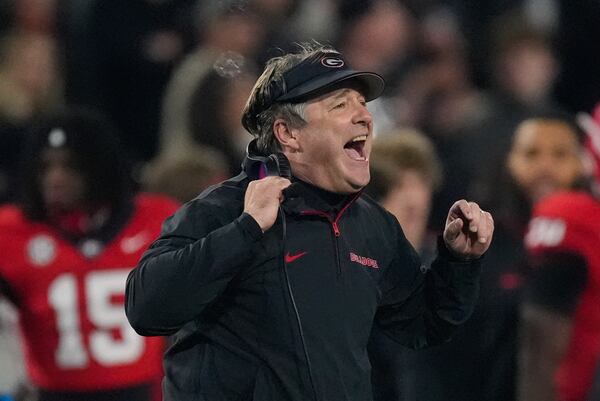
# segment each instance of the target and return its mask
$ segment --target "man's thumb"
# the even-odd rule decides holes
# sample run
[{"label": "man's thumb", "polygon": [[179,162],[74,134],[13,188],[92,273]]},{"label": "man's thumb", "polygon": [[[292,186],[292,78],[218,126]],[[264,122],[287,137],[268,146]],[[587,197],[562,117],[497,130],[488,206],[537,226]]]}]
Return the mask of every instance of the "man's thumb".
[{"label": "man's thumb", "polygon": [[447,241],[454,241],[459,235],[463,226],[463,222],[462,219],[458,218],[448,224],[446,228],[446,234],[445,236]]}]

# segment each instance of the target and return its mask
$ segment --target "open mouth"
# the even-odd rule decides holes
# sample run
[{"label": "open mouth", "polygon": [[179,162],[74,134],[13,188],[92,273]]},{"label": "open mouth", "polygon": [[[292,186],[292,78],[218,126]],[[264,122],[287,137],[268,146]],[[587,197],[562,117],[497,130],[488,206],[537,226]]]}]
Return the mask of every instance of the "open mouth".
[{"label": "open mouth", "polygon": [[366,156],[364,151],[367,135],[362,135],[352,139],[352,140],[348,142],[344,145],[344,149],[347,155],[352,159],[356,161],[367,161]]}]

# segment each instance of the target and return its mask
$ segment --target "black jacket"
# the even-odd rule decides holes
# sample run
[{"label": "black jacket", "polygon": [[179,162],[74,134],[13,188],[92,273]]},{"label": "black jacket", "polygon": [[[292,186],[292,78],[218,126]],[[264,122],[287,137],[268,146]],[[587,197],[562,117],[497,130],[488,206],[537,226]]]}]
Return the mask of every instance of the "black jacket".
[{"label": "black jacket", "polygon": [[[274,401],[368,401],[372,399],[369,362],[366,347],[374,322],[401,344],[416,348],[446,341],[457,326],[464,322],[472,312],[478,294],[479,262],[453,261],[444,246],[430,269],[422,265],[416,253],[405,238],[395,218],[365,195],[339,196],[297,181],[285,191],[285,226],[280,220],[263,234],[255,220],[243,212],[244,196],[249,177],[243,174],[208,190],[184,206],[164,224],[162,233],[127,279],[126,312],[132,326],[142,335],[174,335],[174,343],[165,356],[165,380],[163,386],[166,401],[230,401],[237,400]],[[284,268],[289,276],[289,287]]]}]

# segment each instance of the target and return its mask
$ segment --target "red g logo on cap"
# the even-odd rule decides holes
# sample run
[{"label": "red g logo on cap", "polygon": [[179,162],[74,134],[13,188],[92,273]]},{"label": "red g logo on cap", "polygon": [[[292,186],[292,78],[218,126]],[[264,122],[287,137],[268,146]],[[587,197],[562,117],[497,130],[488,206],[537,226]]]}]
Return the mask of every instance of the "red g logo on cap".
[{"label": "red g logo on cap", "polygon": [[342,59],[334,57],[325,57],[321,59],[321,64],[325,66],[325,67],[334,68],[339,68],[343,66],[344,65],[344,61]]}]

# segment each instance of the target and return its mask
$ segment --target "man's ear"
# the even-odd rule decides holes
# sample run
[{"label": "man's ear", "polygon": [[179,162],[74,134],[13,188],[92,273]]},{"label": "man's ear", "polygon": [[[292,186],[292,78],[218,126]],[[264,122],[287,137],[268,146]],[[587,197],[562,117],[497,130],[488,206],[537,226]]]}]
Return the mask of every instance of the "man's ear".
[{"label": "man's ear", "polygon": [[276,119],[273,124],[273,132],[276,138],[279,142],[283,150],[289,150],[293,152],[299,150],[299,145],[297,139],[298,130],[291,127],[287,121],[283,119]]}]

